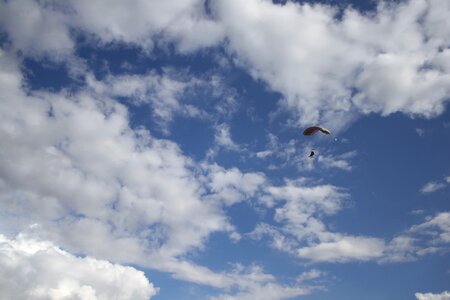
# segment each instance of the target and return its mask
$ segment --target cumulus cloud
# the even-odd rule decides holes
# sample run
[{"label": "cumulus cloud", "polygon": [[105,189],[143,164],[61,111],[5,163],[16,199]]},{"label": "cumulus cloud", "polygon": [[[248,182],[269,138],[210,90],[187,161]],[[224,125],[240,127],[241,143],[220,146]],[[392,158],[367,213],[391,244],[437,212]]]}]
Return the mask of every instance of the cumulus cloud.
[{"label": "cumulus cloud", "polygon": [[221,26],[209,17],[205,10],[203,1],[199,0],[167,1],[154,1],[150,2],[138,0],[126,3],[119,1],[114,2],[99,0],[94,2],[88,1],[71,1],[71,5],[76,12],[73,17],[75,24],[88,32],[94,34],[106,43],[116,41],[136,44],[146,49],[151,49],[154,43],[153,37],[162,34],[163,38],[176,42],[181,51],[189,51],[203,47],[214,45],[224,37]]},{"label": "cumulus cloud", "polygon": [[[170,73],[158,74],[108,76],[101,82],[88,77],[88,87],[75,92],[30,91],[25,89],[16,59],[0,50],[0,137],[2,144],[0,155],[0,231],[13,235],[36,223],[29,233],[53,242],[29,257],[47,255],[56,261],[96,261],[86,258],[78,258],[66,252],[79,253],[119,263],[132,263],[172,273],[177,278],[221,288],[239,287],[235,293],[220,295],[219,299],[291,298],[308,293],[308,288],[296,285],[283,285],[259,268],[218,273],[185,259],[190,252],[202,249],[212,233],[225,232],[235,241],[241,237],[224,213],[223,208],[256,196],[260,205],[273,210],[273,224],[261,223],[248,236],[259,239],[269,235],[274,247],[312,261],[382,260],[387,254],[392,262],[437,251],[441,245],[449,242],[448,213],[443,212],[410,229],[410,236],[399,236],[387,243],[377,238],[334,232],[326,226],[323,219],[340,211],[349,194],[336,186],[324,184],[310,185],[306,180],[286,181],[284,185],[271,185],[262,174],[205,163],[201,166],[188,157],[171,141],[155,138],[147,129],[130,129],[127,108],[114,100],[123,97],[130,98],[135,105],[148,104],[164,129],[176,114],[208,118],[204,110],[179,98],[191,87],[205,84],[201,78],[174,78]],[[341,18],[336,18],[337,11],[331,6],[288,3],[282,7],[265,0],[203,2],[199,0],[167,1],[68,1],[63,4],[53,1],[16,0],[0,2],[0,28],[7,35],[8,47],[25,55],[46,55],[57,59],[74,54],[76,35],[81,34],[98,46],[125,44],[139,47],[150,53],[156,42],[163,47],[174,42],[176,51],[185,52],[216,45],[226,37],[228,54],[256,79],[263,79],[272,89],[282,93],[284,107],[296,112],[299,125],[322,122],[333,128],[342,128],[361,114],[376,113],[384,115],[400,112],[429,118],[441,114],[448,100],[450,77],[450,28],[448,19],[450,4],[445,0],[413,0],[387,6],[381,2],[376,12],[364,15],[349,8],[344,10]],[[294,139],[283,145],[272,135],[266,149],[255,154],[260,160],[272,157],[310,171],[316,162],[305,158],[310,145],[299,147]],[[40,295],[103,295],[101,289],[72,276],[55,286],[29,287]],[[351,153],[340,155],[325,153],[316,160],[324,167],[351,170]],[[215,142],[230,149],[237,149],[238,145],[231,139],[229,126],[218,123]],[[225,115],[236,109],[236,100],[228,94],[216,111]],[[447,177],[444,182],[432,183],[421,188],[425,194],[441,188],[450,181]],[[3,238],[3,249],[24,255],[12,246],[16,241]],[[432,235],[424,247],[417,247],[415,236]],[[147,285],[147,295],[153,295],[156,291],[146,280],[137,282]],[[219,80],[213,77],[207,84],[217,87]],[[116,270],[126,267],[110,264],[108,268]],[[128,269],[132,277],[142,273]],[[300,278],[313,278],[318,274],[312,273]]]},{"label": "cumulus cloud", "polygon": [[103,260],[99,260],[89,257],[77,257],[57,247],[49,241],[36,240],[21,234],[14,239],[9,239],[0,234],[0,286],[2,293],[2,299],[94,299],[139,299],[146,300],[152,298],[159,291],[148,280],[142,272],[133,268],[110,263]]},{"label": "cumulus cloud", "polygon": [[[303,178],[295,181],[288,180],[284,186],[268,186],[266,190],[268,196],[274,199],[271,201],[282,202],[283,205],[275,209],[275,220],[279,222],[287,222],[295,226],[311,221],[311,216],[323,214],[327,215],[336,213],[341,207],[343,202],[349,195],[333,185],[324,185],[310,186],[305,183]],[[299,237],[304,234],[298,234]]]},{"label": "cumulus cloud", "polygon": [[[375,113],[387,115],[397,112],[431,118],[443,112],[448,98],[450,77],[449,50],[450,39],[448,15],[450,7],[446,0],[413,0],[388,5],[381,1],[376,11],[370,14],[363,14],[348,7],[340,13],[337,8],[326,5],[288,2],[281,6],[266,0],[206,2],[202,0],[164,1],[151,1],[135,0],[124,3],[120,1],[68,1],[63,4],[53,1],[18,0],[2,2],[0,24],[11,41],[12,47],[31,55],[38,53],[52,53],[51,58],[70,54],[75,46],[75,35],[81,32],[91,41],[102,45],[121,43],[137,46],[150,52],[156,43],[163,45],[174,42],[176,51],[183,52],[219,45],[226,38],[228,49],[237,63],[247,69],[254,78],[264,80],[272,89],[283,93],[285,107],[296,112],[297,124],[323,123],[332,128],[340,129],[362,114]],[[26,18],[16,17],[26,14]]]},{"label": "cumulus cloud", "polygon": [[22,0],[18,1],[4,1],[0,4],[1,18],[1,25],[7,33],[15,48],[23,51],[28,54],[60,54],[67,55],[74,50],[74,31],[82,32],[94,42],[104,45],[111,43],[129,43],[150,52],[154,46],[156,36],[163,44],[164,41],[176,43],[179,51],[184,52],[214,45],[223,39],[223,31],[221,26],[207,15],[203,0],[164,1],[146,1],[136,0],[125,3],[118,1],[67,1],[63,3],[51,0],[47,1]]},{"label": "cumulus cloud", "polygon": [[450,298],[450,292],[446,291],[443,292],[438,294],[432,293],[415,293],[415,296],[417,300],[449,300]]},{"label": "cumulus cloud", "polygon": [[[217,232],[228,233],[233,242],[239,240],[240,236],[226,216],[222,208],[257,195],[266,179],[261,173],[245,173],[235,168],[228,169],[205,162],[199,164],[183,154],[176,144],[167,140],[154,138],[147,130],[141,128],[133,129],[129,128],[128,109],[101,92],[97,93],[90,87],[74,93],[24,90],[17,62],[5,52],[0,52],[0,89],[5,92],[0,96],[0,138],[4,141],[0,155],[0,207],[2,211],[0,231],[11,235],[25,231],[31,236],[50,241],[67,251],[118,263],[129,263],[170,273],[176,278],[219,288],[235,288],[239,291],[258,290],[247,273],[215,272],[184,258],[191,252],[202,250],[210,235]],[[269,288],[278,288],[290,295],[298,294],[300,289],[281,286],[270,274],[263,273],[271,279],[260,284]],[[70,286],[83,288],[80,284],[71,282]]]},{"label": "cumulus cloud", "polygon": [[338,9],[327,5],[288,2],[281,6],[268,1],[253,0],[243,3],[236,1],[216,1],[214,7],[218,18],[224,26],[229,42],[229,50],[236,54],[238,63],[250,71],[254,78],[264,80],[272,89],[280,92],[284,95],[286,107],[297,112],[298,124],[324,123],[331,128],[341,128],[360,114],[375,112],[384,115],[400,112],[429,118],[442,113],[449,94],[450,70],[446,61],[450,40],[448,30],[449,26],[448,15],[450,8],[446,0],[414,0],[392,4],[379,3],[376,13],[364,14],[350,8],[343,9],[342,18],[337,18]]},{"label": "cumulus cloud", "polygon": [[19,50],[22,50],[29,54],[33,55],[45,53],[52,54],[53,57],[68,55],[73,50],[74,44],[70,34],[68,21],[65,14],[52,5],[44,5],[43,1],[41,2],[29,0],[21,0],[17,1],[2,1],[0,4],[0,29],[6,31],[13,47]]},{"label": "cumulus cloud", "polygon": [[[32,223],[41,224],[34,229],[35,233],[56,242],[68,250],[118,262],[138,263],[146,266],[168,270],[189,281],[189,273],[182,271],[188,267],[195,270],[195,266],[181,263],[176,257],[193,249],[201,248],[210,233],[218,231],[231,231],[232,227],[217,204],[202,198],[203,189],[195,174],[195,164],[171,141],[154,139],[148,131],[141,129],[134,131],[129,127],[127,111],[125,107],[106,97],[98,97],[89,90],[72,95],[62,93],[34,92],[27,93],[21,89],[21,74],[13,62],[2,52],[1,65],[0,88],[3,92],[1,96],[1,113],[0,135],[3,142],[0,157],[0,204],[3,214],[0,227],[7,232],[21,231]],[[159,258],[154,261],[148,257],[152,255]]]},{"label": "cumulus cloud", "polygon": [[210,190],[212,198],[222,202],[227,206],[228,206],[255,196],[266,182],[265,176],[261,173],[243,173],[237,168],[226,169],[216,164],[209,165],[204,163],[203,166],[207,172],[206,173],[206,185]]}]

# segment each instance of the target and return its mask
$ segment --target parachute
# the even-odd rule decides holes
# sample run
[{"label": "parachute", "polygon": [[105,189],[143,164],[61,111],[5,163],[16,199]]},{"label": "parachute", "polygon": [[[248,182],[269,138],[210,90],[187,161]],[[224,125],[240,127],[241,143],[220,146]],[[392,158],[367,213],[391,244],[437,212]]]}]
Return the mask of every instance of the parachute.
[{"label": "parachute", "polygon": [[331,133],[328,129],[318,126],[307,127],[303,132],[303,135],[308,136],[312,135],[319,131],[325,134],[330,135],[331,135]]},{"label": "parachute", "polygon": [[[308,136],[314,135],[315,133],[319,131],[327,135],[333,136],[329,130],[323,127],[317,126],[312,126],[307,128],[303,131],[303,135]],[[310,153],[309,158],[313,158],[315,154],[314,149],[312,149]],[[337,138],[335,137],[332,139],[336,142],[337,142]]]}]

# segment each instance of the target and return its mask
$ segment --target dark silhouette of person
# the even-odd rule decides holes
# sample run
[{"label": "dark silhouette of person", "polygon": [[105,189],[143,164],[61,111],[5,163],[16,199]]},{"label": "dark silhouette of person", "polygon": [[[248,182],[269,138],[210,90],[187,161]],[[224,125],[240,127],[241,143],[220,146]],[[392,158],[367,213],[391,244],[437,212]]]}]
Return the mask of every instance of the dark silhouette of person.
[{"label": "dark silhouette of person", "polygon": [[314,150],[311,150],[311,152],[309,156],[311,159],[315,154]]}]

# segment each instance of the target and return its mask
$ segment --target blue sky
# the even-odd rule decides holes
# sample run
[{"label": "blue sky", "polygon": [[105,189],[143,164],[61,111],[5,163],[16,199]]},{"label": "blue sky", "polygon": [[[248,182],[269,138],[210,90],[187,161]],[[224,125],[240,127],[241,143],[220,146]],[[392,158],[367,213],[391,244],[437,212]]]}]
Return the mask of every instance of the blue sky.
[{"label": "blue sky", "polygon": [[[17,0],[0,2],[0,288],[2,299],[274,299],[450,299],[450,198],[450,113],[448,106],[450,95],[450,4],[447,0],[373,1],[272,1],[266,0],[88,1]],[[306,127],[319,124],[331,130],[334,137],[318,134],[307,137],[301,134]],[[312,148],[316,153],[314,158],[307,157]]]}]

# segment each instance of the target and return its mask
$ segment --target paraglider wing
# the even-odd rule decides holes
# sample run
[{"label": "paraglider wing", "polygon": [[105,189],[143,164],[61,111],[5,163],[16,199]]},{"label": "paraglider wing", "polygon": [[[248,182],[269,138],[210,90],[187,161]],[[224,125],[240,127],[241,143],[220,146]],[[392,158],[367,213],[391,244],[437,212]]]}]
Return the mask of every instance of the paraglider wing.
[{"label": "paraglider wing", "polygon": [[314,134],[318,131],[320,131],[325,134],[330,135],[331,133],[328,129],[318,126],[314,126],[306,128],[303,132],[304,135],[309,136]]},{"label": "paraglider wing", "polygon": [[330,135],[331,133],[328,129],[321,127],[320,126],[320,131],[325,134]]}]

